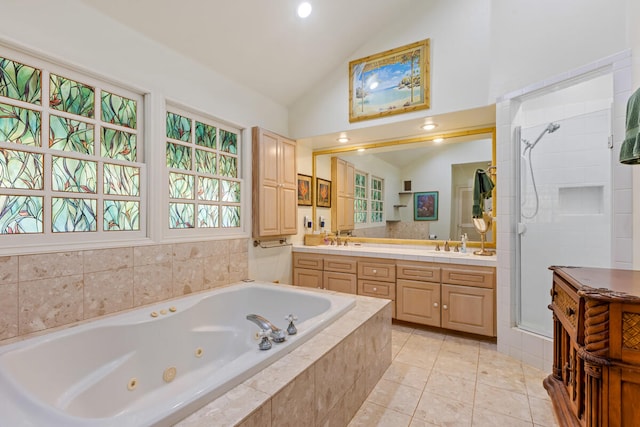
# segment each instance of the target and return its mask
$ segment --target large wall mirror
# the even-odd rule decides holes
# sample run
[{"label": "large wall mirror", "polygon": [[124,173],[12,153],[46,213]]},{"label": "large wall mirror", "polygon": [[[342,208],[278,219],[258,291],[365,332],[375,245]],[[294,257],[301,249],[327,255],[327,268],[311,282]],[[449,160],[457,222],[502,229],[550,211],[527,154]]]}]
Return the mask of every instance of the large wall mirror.
[{"label": "large wall mirror", "polygon": [[[331,157],[338,157],[354,165],[356,172],[356,217],[353,236],[362,241],[404,243],[410,244],[418,241],[439,240],[459,241],[462,234],[466,234],[471,243],[480,242],[480,236],[471,219],[475,175],[478,169],[486,171],[492,181],[496,183],[495,152],[495,126],[469,128],[424,136],[313,150],[313,176],[325,179],[331,176]],[[486,209],[495,215],[496,187],[491,198],[484,201]],[[314,217],[323,216],[329,219],[331,210],[314,206]],[[486,236],[487,247],[495,247],[495,226]],[[366,206],[366,214],[358,215],[359,207]]]}]

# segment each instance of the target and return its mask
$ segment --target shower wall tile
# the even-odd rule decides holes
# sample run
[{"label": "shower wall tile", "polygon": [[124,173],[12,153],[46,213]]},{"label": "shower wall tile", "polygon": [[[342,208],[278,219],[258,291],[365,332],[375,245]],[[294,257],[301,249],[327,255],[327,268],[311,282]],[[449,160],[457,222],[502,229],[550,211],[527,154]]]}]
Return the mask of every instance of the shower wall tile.
[{"label": "shower wall tile", "polygon": [[11,338],[18,335],[18,284],[17,283],[0,283],[0,340]]},{"label": "shower wall tile", "polygon": [[2,256],[0,259],[0,284],[18,283],[18,256]]},{"label": "shower wall tile", "polygon": [[79,275],[83,274],[83,256],[81,251],[30,255],[23,255],[19,256],[19,281],[26,281],[49,278],[54,278],[62,276]]},{"label": "shower wall tile", "polygon": [[84,269],[85,274],[89,273],[113,270],[118,270],[124,268],[129,268],[133,267],[133,248],[129,247],[130,248],[114,248],[98,250],[83,251]]},{"label": "shower wall tile", "polygon": [[134,266],[134,294],[133,303],[135,307],[153,303],[168,299],[173,296],[172,277],[172,264],[169,260],[163,263],[139,266]]},{"label": "shower wall tile", "polygon": [[114,270],[97,272],[85,274],[84,287],[84,318],[89,319],[105,315],[132,308],[134,291],[133,282],[134,271],[133,267],[127,267]]},{"label": "shower wall tile", "polygon": [[0,257],[0,341],[22,335],[83,320],[92,319],[147,304],[154,303],[182,295],[232,283],[248,277],[248,239],[234,239],[173,244],[115,248]]},{"label": "shower wall tile", "polygon": [[20,281],[19,286],[19,299],[20,303],[19,320],[19,334],[25,334],[75,322],[83,319],[83,276],[82,274],[28,281]]}]

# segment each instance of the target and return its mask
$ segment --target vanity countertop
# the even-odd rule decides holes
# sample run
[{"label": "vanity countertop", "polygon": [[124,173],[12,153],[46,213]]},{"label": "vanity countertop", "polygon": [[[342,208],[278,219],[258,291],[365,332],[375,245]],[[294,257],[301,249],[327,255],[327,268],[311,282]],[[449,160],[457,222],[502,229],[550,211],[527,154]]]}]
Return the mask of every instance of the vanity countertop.
[{"label": "vanity countertop", "polygon": [[463,253],[451,251],[447,252],[443,251],[435,251],[435,247],[423,246],[398,245],[365,244],[359,245],[352,243],[347,246],[317,245],[319,246],[297,245],[293,245],[293,252],[301,252],[322,254],[382,258],[401,260],[420,261],[432,262],[495,267],[497,263],[496,255],[488,256],[484,256],[474,255],[473,252],[479,248],[469,248],[467,253]]}]

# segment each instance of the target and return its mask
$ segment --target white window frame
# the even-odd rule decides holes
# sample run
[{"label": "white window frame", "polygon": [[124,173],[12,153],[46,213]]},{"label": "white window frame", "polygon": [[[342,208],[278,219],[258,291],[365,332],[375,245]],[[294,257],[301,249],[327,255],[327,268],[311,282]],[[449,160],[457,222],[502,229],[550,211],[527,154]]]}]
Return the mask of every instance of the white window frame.
[{"label": "white window frame", "polygon": [[[385,223],[384,195],[384,179],[371,175],[369,183],[370,188],[369,199],[369,215],[368,219],[370,224],[374,225],[381,224]],[[379,212],[382,214],[379,221],[373,221],[372,217],[374,212],[373,210],[373,204],[374,200],[373,195],[374,191],[380,191],[380,199],[376,201],[381,204],[381,209],[375,212]],[[380,183],[380,190],[375,190],[373,184],[374,180],[379,181]]]},{"label": "white window frame", "polygon": [[[364,190],[365,198],[358,198],[357,195],[354,199],[354,224],[357,228],[358,225],[366,225],[368,221],[369,215],[369,202],[368,198],[369,190],[369,175],[367,172],[356,170],[356,177],[359,175],[364,176],[365,180]],[[366,203],[366,209],[362,211],[357,209],[357,202],[360,200],[364,200]],[[364,222],[357,220],[357,215],[364,213]],[[357,187],[357,177],[354,184],[356,189],[355,194],[357,194]]]}]

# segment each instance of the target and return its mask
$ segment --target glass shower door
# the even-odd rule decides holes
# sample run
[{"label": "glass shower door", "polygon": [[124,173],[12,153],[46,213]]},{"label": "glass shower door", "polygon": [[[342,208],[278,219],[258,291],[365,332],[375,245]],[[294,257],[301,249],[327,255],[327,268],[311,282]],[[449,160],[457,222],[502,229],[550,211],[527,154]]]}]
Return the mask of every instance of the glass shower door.
[{"label": "glass shower door", "polygon": [[519,220],[517,224],[519,273],[518,314],[520,328],[550,337],[554,334],[551,312],[546,308],[550,302],[549,290],[551,286],[552,274],[548,267],[553,265],[574,266],[609,267],[611,260],[611,226],[612,222],[611,165],[612,151],[609,147],[610,123],[610,110],[601,110],[556,121],[516,129],[514,141],[521,155],[518,165],[519,195],[517,204],[519,211]]}]

